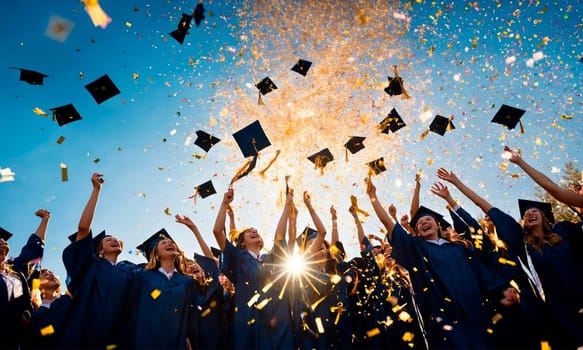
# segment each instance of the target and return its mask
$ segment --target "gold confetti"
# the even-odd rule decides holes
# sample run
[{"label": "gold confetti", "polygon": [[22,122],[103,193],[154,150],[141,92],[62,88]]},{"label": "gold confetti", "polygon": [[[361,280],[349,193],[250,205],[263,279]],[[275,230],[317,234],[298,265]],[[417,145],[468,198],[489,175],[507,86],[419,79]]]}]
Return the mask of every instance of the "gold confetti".
[{"label": "gold confetti", "polygon": [[262,310],[272,299],[271,297],[263,300],[259,303],[256,306],[256,307],[258,310]]},{"label": "gold confetti", "polygon": [[211,310],[212,309],[208,308],[206,309],[201,313],[201,317],[205,317],[210,314]]},{"label": "gold confetti", "polygon": [[251,307],[256,303],[260,296],[257,292],[256,294],[254,294],[252,298],[247,302],[247,306],[250,307]]},{"label": "gold confetti", "polygon": [[64,136],[61,136],[57,139],[56,143],[58,144],[62,144],[64,142],[65,138]]},{"label": "gold confetti", "polygon": [[322,321],[320,317],[316,317],[315,320],[316,325],[317,329],[320,334],[324,334],[325,333],[325,329],[324,329]]},{"label": "gold confetti", "polygon": [[52,324],[49,325],[41,329],[40,330],[40,334],[43,336],[51,335],[55,333],[55,332],[54,328]]},{"label": "gold confetti", "polygon": [[153,299],[155,300],[160,296],[161,292],[161,291],[157,289],[154,289],[151,293],[152,300]]},{"label": "gold confetti", "polygon": [[61,178],[62,182],[67,182],[68,180],[68,171],[67,167],[65,163],[61,163],[60,165],[61,169]]},{"label": "gold confetti", "polygon": [[406,342],[410,342],[413,341],[414,337],[415,337],[414,333],[410,332],[405,332],[402,337],[402,340]]},{"label": "gold confetti", "polygon": [[375,336],[380,334],[380,332],[379,328],[376,328],[369,330],[365,333],[367,333],[367,337],[371,338]]},{"label": "gold confetti", "polygon": [[45,112],[41,109],[39,107],[35,107],[33,110],[34,113],[40,116],[48,117],[49,115],[49,114]]},{"label": "gold confetti", "polygon": [[166,215],[171,216],[171,212],[170,208],[165,208],[164,212]]},{"label": "gold confetti", "polygon": [[109,344],[107,345],[106,346],[106,350],[113,350],[119,347],[118,346],[117,344]]}]

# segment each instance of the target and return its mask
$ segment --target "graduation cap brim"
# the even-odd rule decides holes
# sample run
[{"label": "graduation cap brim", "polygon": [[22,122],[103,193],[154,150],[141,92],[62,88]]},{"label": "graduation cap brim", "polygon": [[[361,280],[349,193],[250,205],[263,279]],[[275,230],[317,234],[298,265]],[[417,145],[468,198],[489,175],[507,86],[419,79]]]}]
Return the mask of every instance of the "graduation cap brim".
[{"label": "graduation cap brim", "polygon": [[326,148],[308,157],[309,160],[317,166],[321,167],[325,167],[328,163],[334,160],[334,158],[332,154],[328,148]]},{"label": "graduation cap brim", "polygon": [[13,234],[1,227],[0,228],[0,238],[5,239],[3,240],[8,241],[13,235]]},{"label": "graduation cap brim", "polygon": [[61,126],[83,119],[79,113],[72,104],[68,104],[59,107],[51,108],[53,116],[53,120],[56,120],[59,126]]},{"label": "graduation cap brim", "polygon": [[211,247],[211,251],[214,257],[219,258],[221,256],[222,252],[220,249],[213,247]]},{"label": "graduation cap brim", "polygon": [[218,269],[218,267],[215,261],[215,260],[209,258],[203,255],[196,253],[194,253],[194,259],[197,264],[201,266],[207,276],[218,277],[213,275],[217,274],[216,273]]},{"label": "graduation cap brim", "polygon": [[394,107],[385,118],[381,121],[380,125],[381,129],[381,133],[389,134],[389,130],[394,133],[406,126],[406,124],[400,115]]},{"label": "graduation cap brim", "polygon": [[201,130],[198,130],[197,132],[196,130],[197,138],[194,143],[196,145],[203,149],[207,153],[213,146],[221,141],[220,139]]},{"label": "graduation cap brim", "polygon": [[447,229],[445,228],[452,226],[444,219],[443,215],[440,214],[424,206],[420,206],[417,211],[411,219],[410,224],[414,231],[416,231],[416,227],[419,220],[424,217],[429,216],[433,217],[438,224],[443,229]]},{"label": "graduation cap brim", "polygon": [[384,90],[387,94],[391,96],[402,95],[403,93],[402,86],[403,80],[401,77],[397,77],[393,78],[394,77],[388,77],[389,84]]},{"label": "graduation cap brim", "polygon": [[462,234],[469,233],[470,229],[466,222],[454,211],[453,210],[449,210],[450,216],[451,217],[454,229],[457,233],[461,235]]},{"label": "graduation cap brim", "polygon": [[312,62],[305,60],[301,59],[290,69],[293,71],[302,75],[302,76],[306,76],[312,64]]},{"label": "graduation cap brim", "polygon": [[503,104],[494,116],[490,122],[500,124],[506,126],[510,130],[514,129],[519,122],[525,111],[521,109]]},{"label": "graduation cap brim", "polygon": [[93,250],[95,254],[98,254],[99,247],[101,243],[102,240],[107,237],[111,237],[112,236],[108,234],[107,235],[105,230],[104,230],[100,232],[100,233],[93,237],[92,242],[93,246]]},{"label": "graduation cap brim", "polygon": [[314,229],[313,229],[308,226],[302,231],[302,233],[296,237],[296,243],[303,251],[306,247],[306,243],[310,240],[317,238],[318,234],[318,232]]},{"label": "graduation cap brim", "polygon": [[181,44],[183,44],[185,37],[188,33],[192,19],[192,16],[191,16],[187,14],[183,13],[180,21],[178,25],[177,24],[177,29],[169,33],[169,35],[175,39],[175,40]]},{"label": "graduation cap brim", "polygon": [[142,252],[148,260],[153,250],[160,240],[169,239],[173,241],[172,237],[168,233],[164,228],[160,229],[160,230],[149,237],[142,243],[135,248]]},{"label": "graduation cap brim", "polygon": [[384,165],[384,157],[382,157],[367,163],[366,164],[370,170],[375,174],[373,175],[377,175],[387,170],[385,166]]},{"label": "graduation cap brim", "polygon": [[203,19],[205,19],[205,18],[204,14],[205,10],[203,5],[200,1],[196,6],[193,14],[196,26],[199,26]]},{"label": "graduation cap brim", "polygon": [[365,148],[363,141],[367,138],[366,137],[356,136],[352,136],[344,145],[344,147],[348,149],[351,153],[352,154],[354,154],[361,150]]},{"label": "graduation cap brim", "polygon": [[212,180],[210,180],[196,187],[197,194],[202,198],[205,198],[211,195],[216,194],[216,190],[213,185]]},{"label": "graduation cap brim", "polygon": [[525,213],[528,209],[535,208],[539,210],[547,219],[551,223],[555,223],[554,215],[552,211],[552,205],[547,202],[543,202],[528,200],[520,199],[518,200],[520,215],[520,217],[523,218]]},{"label": "graduation cap brim", "polygon": [[43,85],[43,81],[45,77],[49,77],[46,74],[35,71],[22,68],[9,67],[12,69],[15,69],[20,71],[19,80],[22,81],[29,83],[31,85]]},{"label": "graduation cap brim", "polygon": [[269,77],[266,77],[263,79],[255,85],[258,89],[261,95],[265,95],[277,89],[277,87],[274,83]]},{"label": "graduation cap brim", "polygon": [[429,126],[429,130],[442,136],[444,136],[447,131],[450,131],[455,129],[455,127],[450,119],[437,114]]},{"label": "graduation cap brim", "polygon": [[258,152],[271,145],[271,144],[258,120],[256,120],[242,129],[234,133],[233,136],[237,144],[241,150],[245,158],[257,155]]},{"label": "graduation cap brim", "polygon": [[106,73],[105,75],[88,84],[84,86],[89,92],[98,105],[119,94],[120,94],[120,91]]}]

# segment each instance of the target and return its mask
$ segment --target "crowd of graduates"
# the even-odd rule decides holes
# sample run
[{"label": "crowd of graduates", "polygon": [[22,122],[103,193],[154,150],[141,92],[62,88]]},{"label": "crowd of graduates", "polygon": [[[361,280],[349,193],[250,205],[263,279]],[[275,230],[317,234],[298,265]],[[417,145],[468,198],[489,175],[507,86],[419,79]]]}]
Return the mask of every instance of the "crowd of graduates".
[{"label": "crowd of graduates", "polygon": [[[212,230],[218,249],[208,247],[195,223],[187,216],[176,215],[174,219],[192,232],[203,252],[187,258],[164,228],[138,247],[148,262],[141,264],[118,260],[124,244],[104,231],[94,236],[91,227],[104,180],[101,174],[91,176],[92,191],[70,243],[62,253],[67,274],[66,287],[49,270],[38,268],[51,213],[43,209],[36,212],[42,222],[16,257],[9,259],[8,231],[0,229],[0,348],[15,349],[229,349],[575,349],[583,347],[583,222],[555,221],[549,203],[519,200],[521,219],[515,220],[469,188],[453,172],[440,168],[431,192],[445,200],[451,216],[452,225],[440,214],[420,204],[420,178],[416,178],[410,213],[398,219],[396,207],[382,205],[371,177],[364,179],[366,192],[374,212],[387,231],[385,237],[365,234],[360,216],[365,214],[353,196],[349,210],[360,245],[360,256],[349,259],[339,238],[336,207],[330,207],[331,234],[314,208],[308,191],[301,196],[314,224],[297,234],[297,212],[293,189],[286,189],[286,200],[274,233],[272,248],[265,254],[263,236],[253,227],[237,228],[231,204],[236,196],[232,186],[225,192]],[[563,189],[523,160],[516,152],[508,149],[509,159],[558,200],[580,211],[583,206],[583,191]],[[454,200],[446,183],[455,187],[484,212],[484,219],[476,220]]]}]

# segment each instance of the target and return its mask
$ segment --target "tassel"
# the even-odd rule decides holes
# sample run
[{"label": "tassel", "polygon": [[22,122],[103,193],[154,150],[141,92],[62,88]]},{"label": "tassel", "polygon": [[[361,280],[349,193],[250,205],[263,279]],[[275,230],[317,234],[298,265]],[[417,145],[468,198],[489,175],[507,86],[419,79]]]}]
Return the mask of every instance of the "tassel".
[{"label": "tassel", "polygon": [[520,132],[522,134],[526,133],[525,132],[523,124],[521,120],[519,120]]},{"label": "tassel", "polygon": [[194,187],[194,192],[190,197],[189,195],[188,199],[193,199],[194,205],[196,205],[196,199],[198,196],[198,187]]},{"label": "tassel", "polygon": [[99,4],[98,0],[81,0],[85,5],[85,10],[90,17],[95,27],[99,26],[103,29],[105,29],[109,23],[113,20],[105,13]]},{"label": "tassel", "polygon": [[350,196],[351,204],[355,209],[358,213],[360,213],[366,217],[368,217],[370,214],[367,212],[359,208],[356,196],[352,195]]},{"label": "tassel", "polygon": [[423,132],[420,136],[420,140],[421,140],[425,139],[428,135],[430,131],[431,130],[427,130]]},{"label": "tassel", "polygon": [[399,84],[401,88],[403,97],[403,99],[410,99],[411,97],[406,90],[403,83],[403,79],[399,77],[397,65],[394,65],[394,72],[395,78]]},{"label": "tassel", "polygon": [[452,122],[453,116],[449,116],[451,117],[448,117],[448,124],[446,128],[446,131],[452,131],[453,129]]},{"label": "tassel", "polygon": [[316,158],[314,163],[315,165],[315,169],[320,169],[320,175],[323,175],[324,173],[324,165],[325,167],[324,157],[319,156],[317,157]]},{"label": "tassel", "polygon": [[349,158],[348,160],[348,149],[349,148],[345,147],[345,162],[348,162]]},{"label": "tassel", "polygon": [[265,172],[269,169],[276,160],[278,157],[280,153],[280,150],[277,150],[275,155],[274,157],[263,170],[260,171],[260,175],[263,176],[265,176]]},{"label": "tassel", "polygon": [[258,103],[256,104],[260,105],[264,105],[264,103],[261,96],[261,92],[259,92],[258,97]]},{"label": "tassel", "polygon": [[258,156],[255,156],[251,159],[247,160],[245,164],[238,170],[232,179],[230,183],[229,188],[232,188],[232,185],[237,181],[242,178],[246,176],[255,168]]},{"label": "tassel", "polygon": [[251,143],[255,152],[255,157],[259,157],[259,152],[256,146],[256,141],[254,137],[251,141]]}]

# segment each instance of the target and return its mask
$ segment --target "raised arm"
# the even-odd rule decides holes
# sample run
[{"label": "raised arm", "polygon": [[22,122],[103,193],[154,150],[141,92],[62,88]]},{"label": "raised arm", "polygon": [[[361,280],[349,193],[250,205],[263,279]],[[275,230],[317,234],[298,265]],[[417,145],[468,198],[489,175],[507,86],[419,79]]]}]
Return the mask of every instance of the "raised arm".
[{"label": "raised arm", "polygon": [[334,244],[339,241],[339,236],[337,220],[337,214],[336,210],[333,205],[330,207],[330,211],[332,223],[331,242],[331,244]]},{"label": "raised arm", "polygon": [[436,182],[430,189],[431,192],[445,200],[451,208],[455,208],[457,204],[451,195],[449,191],[448,187],[440,182]]},{"label": "raised arm", "polygon": [[293,189],[291,189],[287,192],[285,204],[280,218],[276,227],[274,241],[277,242],[285,239],[286,227],[289,217],[290,210],[293,203]]},{"label": "raised arm", "polygon": [[208,258],[212,259],[218,262],[218,259],[215,258],[211,250],[205,241],[196,225],[188,216],[181,216],[176,213],[175,218],[176,222],[183,224],[191,230],[200,246],[204,256]]},{"label": "raised arm", "polygon": [[349,208],[350,213],[354,219],[355,224],[357,231],[359,245],[362,246],[364,239],[365,236],[363,227],[361,222],[358,216],[358,213],[357,208],[351,205]]},{"label": "raised arm", "polygon": [[552,196],[559,201],[565,204],[580,208],[583,207],[583,194],[582,194],[565,189],[561,187],[541,172],[534,168],[525,161],[522,158],[518,153],[505,146],[504,150],[508,153],[509,157],[508,160],[517,165],[527,173],[537,184],[543,188]]},{"label": "raised arm", "polygon": [[298,211],[293,201],[292,202],[290,208],[290,212],[288,218],[288,246],[289,254],[291,254],[294,250],[296,241],[297,227],[297,217]]},{"label": "raised arm", "polygon": [[420,200],[421,178],[421,173],[418,172],[415,177],[415,186],[412,199],[411,201],[410,212],[410,216],[412,217],[416,214],[419,209],[420,205]]},{"label": "raised arm", "polygon": [[47,230],[49,221],[50,221],[51,215],[49,211],[45,209],[41,209],[36,212],[35,211],[35,215],[41,218],[41,221],[35,233],[36,236],[43,241],[45,240]]},{"label": "raised arm", "polygon": [[238,229],[236,227],[236,225],[235,216],[234,211],[230,205],[227,208],[227,213],[229,220],[229,231]]},{"label": "raised arm", "polygon": [[78,241],[83,239],[89,234],[91,230],[91,226],[99,196],[101,188],[103,182],[102,174],[94,173],[91,178],[92,186],[93,187],[92,192],[82,214],[78,225],[78,229],[76,239]]},{"label": "raised arm", "polygon": [[377,216],[381,222],[385,227],[390,238],[392,238],[392,232],[395,226],[395,223],[388,213],[384,209],[378,199],[376,192],[376,188],[372,181],[373,180],[369,177],[365,178],[365,182],[368,196],[370,200],[372,206]]},{"label": "raised arm", "polygon": [[303,199],[318,233],[317,237],[309,247],[309,254],[314,254],[319,251],[322,245],[326,235],[326,229],[321,220],[317,214],[311,202],[311,198],[308,192],[304,191]]},{"label": "raised arm", "polygon": [[454,173],[443,168],[439,168],[437,174],[439,178],[452,184],[485,213],[487,214],[493,207],[490,203],[476,193],[460,181]]},{"label": "raised arm", "polygon": [[234,188],[229,188],[224,194],[223,200],[219,208],[213,229],[213,233],[220,249],[223,250],[225,249],[226,243],[225,227],[226,215],[227,210],[234,198]]}]

